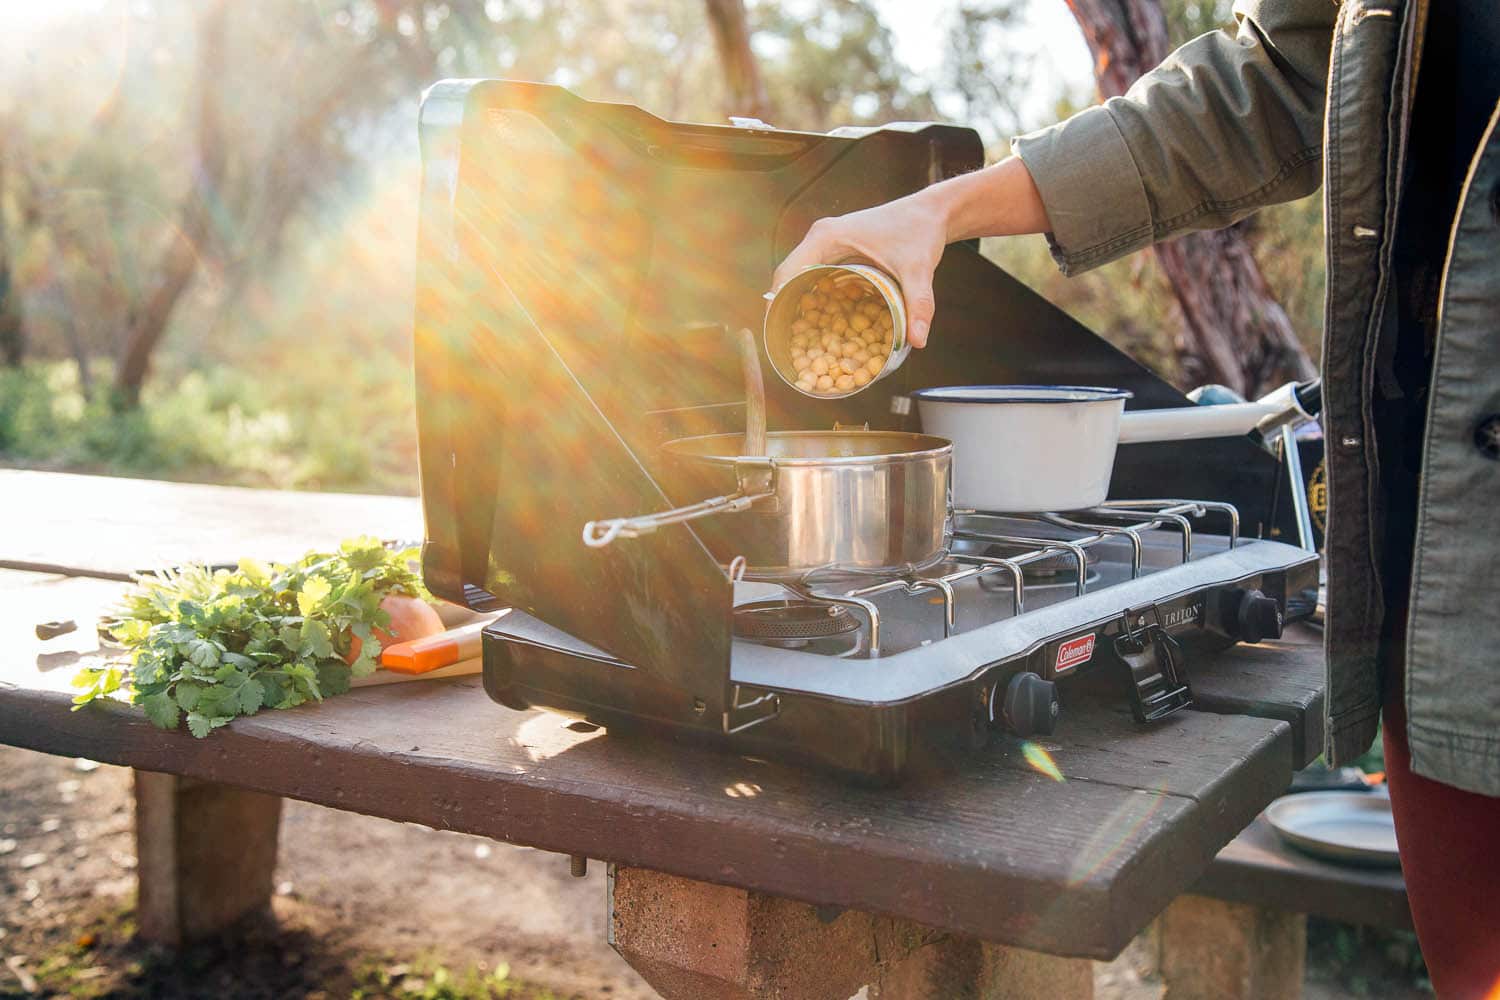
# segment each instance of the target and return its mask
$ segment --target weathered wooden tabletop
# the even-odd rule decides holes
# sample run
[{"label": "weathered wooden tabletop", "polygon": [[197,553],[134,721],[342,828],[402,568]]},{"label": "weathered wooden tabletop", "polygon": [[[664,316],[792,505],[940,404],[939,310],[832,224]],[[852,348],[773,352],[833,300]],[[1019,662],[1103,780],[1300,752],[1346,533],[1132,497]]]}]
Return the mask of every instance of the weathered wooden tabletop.
[{"label": "weathered wooden tabletop", "polygon": [[[232,784],[342,808],[803,899],[901,917],[983,939],[1061,955],[1111,957],[1176,895],[1189,888],[1219,850],[1277,795],[1321,740],[1321,652],[1311,631],[1192,665],[1198,708],[1146,729],[1132,722],[1122,700],[1073,693],[1057,733],[1042,743],[1064,779],[1059,782],[1034,768],[1015,741],[1002,741],[954,773],[886,790],[860,789],[819,773],[679,745],[586,731],[546,712],[514,713],[489,702],[476,677],[356,690],[325,703],[241,719],[203,740],[153,729],[138,711],[119,703],[71,712],[69,678],[81,661],[99,656],[91,622],[123,585],[103,580],[0,569],[0,742]],[[7,547],[45,558],[48,538],[66,539],[66,559],[33,558],[29,562],[117,569],[188,557],[174,537],[192,537],[209,560],[292,555],[287,545],[326,544],[356,533],[419,537],[416,502],[373,497],[367,521],[358,498],[234,491],[235,504],[215,505],[211,487],[152,486],[149,507],[139,506],[143,486],[127,481],[0,472],[0,506],[9,525],[0,539],[0,562],[13,557]],[[80,631],[43,644],[31,632],[36,621],[76,618]],[[88,496],[89,517],[73,520],[81,502],[48,498]]]}]

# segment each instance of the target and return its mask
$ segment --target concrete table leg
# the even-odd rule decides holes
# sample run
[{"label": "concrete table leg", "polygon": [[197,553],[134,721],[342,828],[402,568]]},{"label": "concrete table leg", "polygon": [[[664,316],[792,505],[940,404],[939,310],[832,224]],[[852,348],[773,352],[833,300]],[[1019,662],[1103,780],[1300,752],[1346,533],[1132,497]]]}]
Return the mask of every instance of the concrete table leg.
[{"label": "concrete table leg", "polygon": [[137,770],[134,775],[138,895],[138,932],[144,940],[174,947],[214,934],[248,913],[267,906],[271,894],[281,808],[281,797],[171,775]]},{"label": "concrete table leg", "polygon": [[1306,947],[1306,915],[1189,895],[1174,900],[1159,919],[1160,972],[1165,985],[1165,1000],[1293,1000],[1302,996]]},{"label": "concrete table leg", "polygon": [[854,911],[841,911],[639,869],[620,867],[610,870],[610,944],[667,1000],[771,1000],[846,1000],[868,985],[871,1000],[987,1000],[1066,997],[1087,1000],[1092,996],[1092,966],[1087,960],[1066,959],[948,937],[928,927]]}]

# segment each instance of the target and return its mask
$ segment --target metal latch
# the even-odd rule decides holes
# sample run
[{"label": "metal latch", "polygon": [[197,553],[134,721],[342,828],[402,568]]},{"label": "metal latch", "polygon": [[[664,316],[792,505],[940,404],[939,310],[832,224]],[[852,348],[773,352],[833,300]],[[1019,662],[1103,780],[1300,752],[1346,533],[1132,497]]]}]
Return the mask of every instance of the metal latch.
[{"label": "metal latch", "polygon": [[772,692],[764,692],[746,701],[741,701],[742,686],[735,683],[732,687],[730,702],[723,714],[722,725],[725,734],[737,734],[779,716],[780,701],[779,694]]},{"label": "metal latch", "polygon": [[1123,615],[1121,633],[1114,641],[1115,653],[1129,670],[1129,690],[1132,712],[1137,722],[1145,723],[1161,719],[1191,705],[1192,696],[1182,661],[1180,645],[1161,624],[1159,614],[1153,614],[1154,620],[1148,622],[1139,610],[1129,610]]}]

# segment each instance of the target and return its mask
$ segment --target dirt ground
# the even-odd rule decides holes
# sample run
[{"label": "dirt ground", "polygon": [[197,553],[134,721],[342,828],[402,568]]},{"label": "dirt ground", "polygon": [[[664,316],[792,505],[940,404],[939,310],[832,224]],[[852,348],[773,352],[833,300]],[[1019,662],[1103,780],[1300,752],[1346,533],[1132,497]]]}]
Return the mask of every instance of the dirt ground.
[{"label": "dirt ground", "polygon": [[[646,1000],[657,995],[605,944],[604,871],[596,863],[585,879],[572,879],[561,856],[290,801],[285,807],[273,919],[254,922],[226,938],[174,956],[133,941],[134,856],[128,770],[0,747],[0,997],[224,998],[230,1000],[349,997],[436,1000],[505,996],[521,1000]],[[1315,929],[1307,997],[1318,1000],[1364,996],[1401,1000],[1425,996],[1386,939],[1370,939],[1338,929]],[[1141,949],[1130,949],[1112,964],[1095,966],[1098,1000],[1156,1000],[1162,985],[1145,973]]]},{"label": "dirt ground", "polygon": [[245,928],[244,940],[195,950],[179,962],[130,942],[135,865],[128,770],[0,747],[0,997],[57,996],[280,998],[382,994],[381,979],[394,979],[391,996],[447,995],[431,987],[436,968],[454,977],[507,965],[514,995],[645,1000],[656,996],[605,943],[604,871],[594,864],[585,879],[572,878],[561,856],[290,801],[283,815],[273,926]]}]

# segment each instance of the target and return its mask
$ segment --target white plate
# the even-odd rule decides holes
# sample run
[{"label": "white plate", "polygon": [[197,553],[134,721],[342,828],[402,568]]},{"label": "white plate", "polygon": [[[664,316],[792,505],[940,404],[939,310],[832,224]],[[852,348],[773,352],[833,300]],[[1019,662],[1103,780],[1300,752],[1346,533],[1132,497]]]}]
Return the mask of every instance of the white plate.
[{"label": "white plate", "polygon": [[1388,795],[1373,791],[1326,791],[1286,795],[1273,802],[1265,811],[1268,822],[1287,843],[1309,854],[1331,862],[1369,867],[1399,868],[1395,830]]}]

